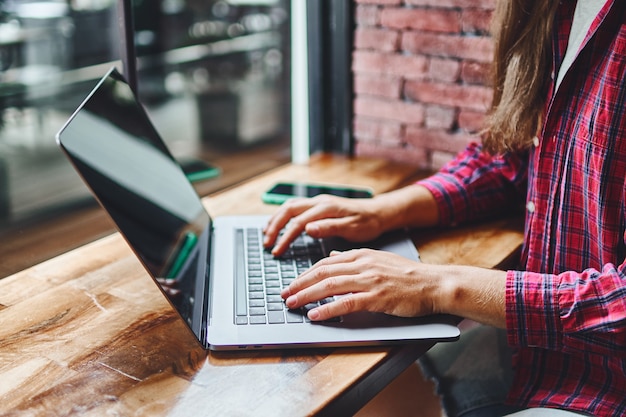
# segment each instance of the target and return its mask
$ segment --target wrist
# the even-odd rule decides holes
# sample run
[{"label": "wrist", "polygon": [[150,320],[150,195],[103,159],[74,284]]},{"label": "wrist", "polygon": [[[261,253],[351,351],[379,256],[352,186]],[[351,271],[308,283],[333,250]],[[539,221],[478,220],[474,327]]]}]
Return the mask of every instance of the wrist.
[{"label": "wrist", "polygon": [[378,219],[378,223],[382,232],[395,229],[402,228],[402,221],[398,218],[399,214],[402,210],[391,194],[386,193],[375,196],[372,200],[372,211]]},{"label": "wrist", "polygon": [[407,227],[420,227],[433,226],[437,224],[439,219],[438,207],[434,198],[430,192],[424,187],[417,185],[412,185],[393,191],[375,196],[373,200],[374,209],[378,216],[381,226],[385,231]]},{"label": "wrist", "polygon": [[437,313],[450,314],[474,320],[486,324],[502,328],[506,327],[505,316],[505,298],[506,272],[466,266],[443,266],[439,272],[440,277],[439,286],[433,299],[433,304]]}]

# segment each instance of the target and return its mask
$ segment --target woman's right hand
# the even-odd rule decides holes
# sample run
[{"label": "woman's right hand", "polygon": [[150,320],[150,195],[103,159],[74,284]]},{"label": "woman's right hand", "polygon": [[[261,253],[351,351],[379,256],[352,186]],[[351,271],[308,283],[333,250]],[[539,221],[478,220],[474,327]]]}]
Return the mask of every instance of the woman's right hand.
[{"label": "woman's right hand", "polygon": [[[264,230],[265,237],[264,244],[265,248],[272,248],[272,254],[276,256],[283,254],[293,240],[304,231],[313,238],[323,238],[333,236],[341,237],[353,241],[366,241],[376,238],[385,231],[382,216],[382,211],[375,198],[369,199],[353,199],[327,195],[320,195],[312,198],[296,198],[286,201],[270,219]],[[279,237],[279,232],[285,228],[283,235]]]}]

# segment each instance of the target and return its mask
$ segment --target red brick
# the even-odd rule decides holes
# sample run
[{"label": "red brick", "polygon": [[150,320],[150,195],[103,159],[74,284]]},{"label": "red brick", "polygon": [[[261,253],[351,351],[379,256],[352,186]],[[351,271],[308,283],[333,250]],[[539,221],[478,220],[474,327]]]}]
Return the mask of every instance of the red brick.
[{"label": "red brick", "polygon": [[357,155],[378,156],[428,169],[438,169],[453,158],[470,141],[478,141],[477,133],[482,129],[492,93],[489,87],[491,64],[493,53],[493,41],[489,35],[489,26],[497,0],[355,0],[357,29],[355,33],[355,50],[353,57],[354,87],[355,95],[353,124]]},{"label": "red brick", "polygon": [[477,111],[467,110],[460,110],[458,117],[458,127],[463,131],[470,133],[476,133],[483,129],[485,121],[486,113]]},{"label": "red brick", "polygon": [[471,109],[479,111],[486,111],[489,107],[492,97],[492,89],[480,86],[458,85],[417,81],[406,81],[404,89],[404,93],[408,98],[418,102]]},{"label": "red brick", "polygon": [[493,40],[488,37],[468,37],[457,35],[451,35],[433,34],[411,31],[403,33],[401,41],[401,49],[408,52],[435,56],[474,60],[481,62],[491,62],[493,57]]},{"label": "red brick", "polygon": [[404,136],[403,127],[400,123],[389,122],[361,117],[355,117],[354,124],[354,134],[358,139],[376,142],[383,142],[400,144]]},{"label": "red brick", "polygon": [[386,100],[361,97],[357,97],[354,101],[354,114],[356,115],[405,123],[417,124],[420,125],[424,123],[424,106],[418,103],[411,103],[400,101]]},{"label": "red brick", "polygon": [[455,108],[430,105],[426,105],[425,108],[425,127],[431,129],[437,129],[450,130],[455,126],[457,119],[457,111]]},{"label": "red brick", "polygon": [[420,149],[422,148],[452,153],[457,153],[461,151],[471,142],[478,140],[474,136],[462,133],[451,133],[443,130],[433,129],[426,129],[411,125],[406,128],[405,141],[414,147]]},{"label": "red brick", "polygon": [[357,73],[369,73],[402,76],[410,78],[422,78],[426,73],[428,60],[425,57],[383,53],[357,50],[353,54],[352,70]]},{"label": "red brick", "polygon": [[487,85],[490,83],[491,73],[491,63],[483,63],[471,61],[463,61],[461,65],[461,80],[465,83],[472,84]]},{"label": "red brick", "polygon": [[368,28],[361,29],[357,28],[355,32],[354,44],[357,49],[374,49],[383,52],[393,52],[398,50],[400,37],[398,32],[386,29]]},{"label": "red brick", "polygon": [[461,13],[455,10],[437,9],[417,9],[395,8],[387,8],[381,11],[381,25],[395,29],[410,29],[433,32],[452,33],[458,33],[461,29]]},{"label": "red brick", "polygon": [[355,21],[358,26],[377,26],[380,21],[380,10],[377,6],[373,5],[357,5],[355,12]]},{"label": "red brick", "polygon": [[489,33],[493,12],[492,10],[478,9],[466,9],[462,11],[461,23],[462,21],[462,31],[467,33],[469,32],[481,34],[485,34]]},{"label": "red brick", "polygon": [[405,4],[412,6],[446,7],[447,8],[473,8],[494,9],[496,4],[496,0],[405,0]]},{"label": "red brick", "polygon": [[458,60],[443,58],[435,58],[430,58],[428,72],[428,78],[432,80],[443,81],[453,83],[459,80],[459,77],[461,69],[461,65]]},{"label": "red brick", "polygon": [[383,97],[399,99],[402,91],[403,80],[397,77],[377,76],[355,74],[354,79],[354,90],[355,94],[359,94],[379,96]]}]

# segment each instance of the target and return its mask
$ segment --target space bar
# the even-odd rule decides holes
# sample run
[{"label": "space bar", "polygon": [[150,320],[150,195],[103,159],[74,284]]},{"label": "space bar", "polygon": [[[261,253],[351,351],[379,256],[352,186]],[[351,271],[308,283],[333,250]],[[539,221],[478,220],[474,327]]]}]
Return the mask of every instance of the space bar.
[{"label": "space bar", "polygon": [[235,289],[235,312],[236,316],[247,316],[247,299],[245,254],[244,235],[242,229],[235,229],[235,275],[234,279]]}]

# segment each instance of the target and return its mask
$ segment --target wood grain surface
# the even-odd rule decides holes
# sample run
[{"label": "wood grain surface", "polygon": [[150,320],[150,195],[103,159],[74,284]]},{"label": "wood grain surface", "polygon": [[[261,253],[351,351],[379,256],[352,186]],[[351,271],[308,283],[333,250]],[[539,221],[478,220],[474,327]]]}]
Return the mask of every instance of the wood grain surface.
[{"label": "wood grain surface", "polygon": [[[192,334],[175,314],[120,236],[113,234],[0,280],[0,416],[36,415],[49,416],[266,416],[349,415],[357,410],[427,349],[429,344],[390,347],[209,353],[200,348]],[[350,159],[325,155],[316,157],[307,165],[292,165],[277,169],[203,200],[211,215],[272,213],[277,207],[263,204],[260,198],[263,191],[278,180],[292,180],[367,185],[380,192],[401,186],[421,176],[414,168],[376,159]],[[504,219],[471,227],[442,231],[416,232],[415,237],[423,261],[441,263],[463,263],[491,267],[501,265],[518,251],[522,238],[519,220]]]}]

